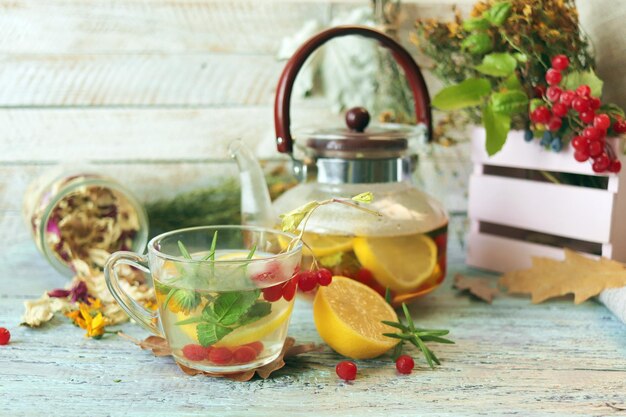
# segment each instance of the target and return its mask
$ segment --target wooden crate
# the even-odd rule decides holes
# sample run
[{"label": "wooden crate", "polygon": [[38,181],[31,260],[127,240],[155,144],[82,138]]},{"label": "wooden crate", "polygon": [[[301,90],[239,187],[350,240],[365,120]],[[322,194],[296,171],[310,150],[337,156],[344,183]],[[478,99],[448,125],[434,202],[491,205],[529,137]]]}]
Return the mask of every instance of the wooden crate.
[{"label": "wooden crate", "polygon": [[[580,163],[574,160],[572,147],[567,147],[558,153],[547,151],[536,142],[525,143],[522,131],[511,131],[502,150],[492,158],[487,155],[484,147],[485,133],[481,127],[472,131],[471,157],[474,169],[469,182],[469,199],[468,208],[470,223],[467,260],[468,265],[501,272],[530,267],[532,256],[564,257],[562,247],[569,247],[594,256],[600,255],[621,261],[626,261],[626,168],[618,174],[598,175],[592,171],[590,163]],[[580,174],[598,178],[604,184],[603,188],[558,184],[546,180],[542,172]],[[626,167],[626,158],[622,155],[619,139],[611,140],[623,163]]]}]

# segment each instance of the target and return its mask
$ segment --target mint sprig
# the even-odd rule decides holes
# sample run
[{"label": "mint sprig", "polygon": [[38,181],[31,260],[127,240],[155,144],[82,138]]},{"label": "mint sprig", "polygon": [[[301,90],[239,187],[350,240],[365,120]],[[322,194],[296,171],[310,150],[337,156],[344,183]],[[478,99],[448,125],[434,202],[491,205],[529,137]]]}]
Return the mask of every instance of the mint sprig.
[{"label": "mint sprig", "polygon": [[399,339],[400,341],[396,346],[392,354],[393,359],[396,360],[402,353],[405,342],[411,343],[421,351],[430,367],[433,368],[435,364],[440,365],[440,361],[434,353],[426,346],[424,342],[434,342],[448,344],[454,344],[454,341],[441,337],[448,334],[449,330],[429,329],[420,328],[416,327],[405,303],[403,303],[402,307],[407,324],[404,324],[400,321],[396,322],[388,321],[382,321],[382,323],[400,330],[400,333],[383,333],[383,335],[390,338]]}]

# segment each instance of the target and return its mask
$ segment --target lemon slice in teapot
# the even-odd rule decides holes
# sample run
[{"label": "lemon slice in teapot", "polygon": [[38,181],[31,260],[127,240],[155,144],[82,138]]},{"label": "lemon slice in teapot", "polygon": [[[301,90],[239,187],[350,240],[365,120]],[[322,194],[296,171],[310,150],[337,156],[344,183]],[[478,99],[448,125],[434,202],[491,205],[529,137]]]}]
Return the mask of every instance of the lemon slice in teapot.
[{"label": "lemon slice in teapot", "polygon": [[435,242],[426,235],[414,235],[387,237],[355,237],[354,242],[354,252],[361,265],[371,271],[380,284],[400,293],[410,291],[415,289],[432,276],[437,264],[437,248]]}]

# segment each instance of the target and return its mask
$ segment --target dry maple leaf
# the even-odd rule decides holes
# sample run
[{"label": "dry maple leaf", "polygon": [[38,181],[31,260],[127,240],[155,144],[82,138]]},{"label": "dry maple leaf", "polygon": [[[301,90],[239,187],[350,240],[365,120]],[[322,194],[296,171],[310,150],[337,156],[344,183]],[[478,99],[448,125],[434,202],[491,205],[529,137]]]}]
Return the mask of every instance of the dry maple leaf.
[{"label": "dry maple leaf", "polygon": [[526,294],[531,294],[533,303],[539,303],[547,299],[574,293],[574,302],[578,304],[598,294],[608,288],[626,287],[626,267],[621,263],[604,258],[597,260],[591,259],[569,249],[565,249],[565,260],[561,261],[542,257],[534,257],[532,261],[532,267],[528,269],[507,273],[502,276],[500,283],[507,288],[509,293]]},{"label": "dry maple leaf", "polygon": [[491,304],[494,297],[499,295],[499,290],[492,286],[493,280],[486,278],[470,277],[460,274],[456,274],[454,281],[454,288],[463,291],[467,291],[476,297],[486,302]]}]

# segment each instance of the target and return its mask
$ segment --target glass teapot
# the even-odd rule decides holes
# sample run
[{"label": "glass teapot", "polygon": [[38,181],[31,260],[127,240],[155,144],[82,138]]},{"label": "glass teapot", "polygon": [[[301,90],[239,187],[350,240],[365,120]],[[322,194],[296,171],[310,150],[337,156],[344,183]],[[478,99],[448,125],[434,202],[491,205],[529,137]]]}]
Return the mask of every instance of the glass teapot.
[{"label": "glass teapot", "polygon": [[444,280],[446,269],[447,215],[441,204],[415,187],[410,179],[414,162],[408,151],[408,136],[416,129],[385,124],[367,129],[370,117],[365,108],[353,108],[346,113],[347,128],[319,130],[299,139],[306,156],[302,162],[293,156],[294,141],[290,129],[290,98],[293,84],[300,68],[313,51],[331,38],[348,35],[358,35],[376,39],[391,51],[404,70],[414,96],[416,121],[426,124],[430,136],[431,119],[429,95],[419,68],[408,52],[393,39],[378,31],[361,26],[342,26],[323,31],[303,44],[287,63],[279,81],[275,102],[275,125],[278,150],[292,157],[295,175],[303,182],[278,198],[272,208],[258,163],[253,165],[251,153],[239,146],[230,149],[240,166],[242,189],[242,210],[245,222],[267,225],[279,222],[275,213],[285,213],[312,200],[320,201],[336,197],[349,197],[368,191],[374,193],[375,201],[368,207],[381,213],[379,217],[339,204],[326,205],[317,209],[307,224],[304,240],[309,247],[303,251],[303,269],[313,263],[313,258],[336,275],[346,276],[362,282],[384,295],[389,288],[395,306],[432,291]]}]

